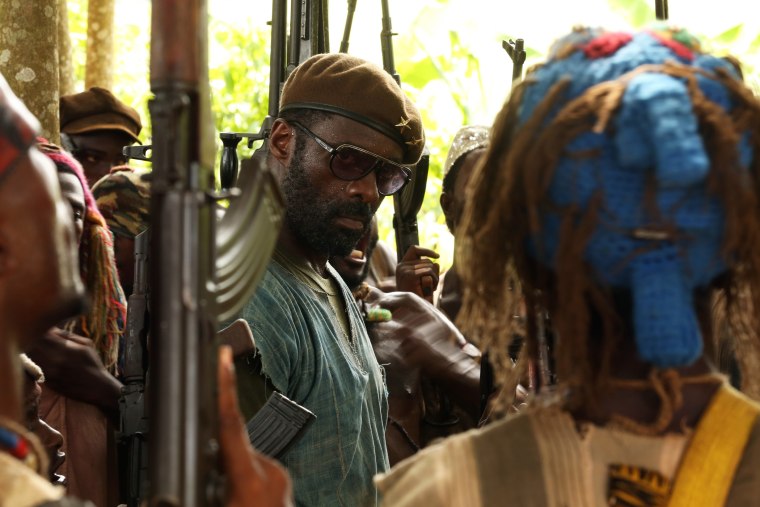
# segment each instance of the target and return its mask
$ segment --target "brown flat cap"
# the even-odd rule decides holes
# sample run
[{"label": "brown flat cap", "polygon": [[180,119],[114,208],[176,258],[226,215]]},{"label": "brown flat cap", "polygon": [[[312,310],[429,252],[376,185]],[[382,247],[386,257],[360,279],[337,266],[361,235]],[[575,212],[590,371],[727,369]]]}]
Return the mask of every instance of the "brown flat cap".
[{"label": "brown flat cap", "polygon": [[363,59],[342,53],[327,53],[313,56],[305,61],[294,70],[284,84],[280,104],[280,112],[302,108],[319,110],[344,116],[366,125],[395,140],[404,150],[403,164],[413,164],[419,161],[426,142],[419,111],[391,76],[380,67]]},{"label": "brown flat cap", "polygon": [[115,130],[123,132],[130,136],[135,142],[139,142],[138,136],[142,127],[140,116],[136,110],[128,106],[116,98],[109,90],[98,87],[93,87],[84,92],[60,97],[60,123],[61,131],[68,134],[80,134],[104,130]]}]

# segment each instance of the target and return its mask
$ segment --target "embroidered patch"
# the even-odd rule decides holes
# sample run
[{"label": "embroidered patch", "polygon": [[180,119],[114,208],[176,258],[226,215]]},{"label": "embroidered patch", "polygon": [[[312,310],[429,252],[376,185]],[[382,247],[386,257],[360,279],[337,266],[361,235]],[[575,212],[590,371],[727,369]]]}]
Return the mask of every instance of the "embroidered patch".
[{"label": "embroidered patch", "polygon": [[608,489],[608,505],[618,507],[665,507],[669,498],[671,485],[669,480],[658,472],[645,469],[641,467],[617,464],[610,464],[608,471],[609,476]]}]

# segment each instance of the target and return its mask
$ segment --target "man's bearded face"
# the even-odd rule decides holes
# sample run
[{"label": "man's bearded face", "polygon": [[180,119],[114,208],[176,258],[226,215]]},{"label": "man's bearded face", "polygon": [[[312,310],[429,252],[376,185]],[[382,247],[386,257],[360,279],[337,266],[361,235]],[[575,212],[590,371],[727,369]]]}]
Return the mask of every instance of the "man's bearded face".
[{"label": "man's bearded face", "polygon": [[[330,195],[325,190],[327,186],[317,178],[310,175],[304,156],[303,144],[298,143],[289,168],[283,179],[281,187],[285,198],[285,221],[293,232],[306,247],[315,252],[329,256],[337,255],[341,256],[348,255],[368,229],[375,210],[370,204],[357,200],[349,201],[341,200],[340,196]],[[363,229],[350,229],[334,223],[338,217],[353,217],[364,223]]]}]

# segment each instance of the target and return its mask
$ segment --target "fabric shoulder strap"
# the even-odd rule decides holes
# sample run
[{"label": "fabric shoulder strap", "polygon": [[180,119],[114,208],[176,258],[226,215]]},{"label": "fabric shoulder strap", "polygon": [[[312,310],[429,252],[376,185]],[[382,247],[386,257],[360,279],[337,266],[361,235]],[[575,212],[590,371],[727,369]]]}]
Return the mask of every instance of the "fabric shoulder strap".
[{"label": "fabric shoulder strap", "polygon": [[725,383],[716,393],[698,424],[683,458],[676,477],[668,507],[710,507],[723,506],[730,491],[736,469],[743,455],[745,447],[760,412],[760,405],[753,402]]}]

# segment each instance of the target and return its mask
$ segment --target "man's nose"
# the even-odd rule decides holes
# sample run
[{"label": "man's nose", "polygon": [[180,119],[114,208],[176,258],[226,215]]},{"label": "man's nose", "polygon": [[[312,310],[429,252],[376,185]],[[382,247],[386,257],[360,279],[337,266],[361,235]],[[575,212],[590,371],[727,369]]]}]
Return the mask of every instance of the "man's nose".
[{"label": "man's nose", "polygon": [[40,420],[40,423],[36,432],[46,449],[48,449],[50,454],[53,455],[63,446],[64,440],[63,435],[58,431],[47,424],[44,420]]},{"label": "man's nose", "polygon": [[378,190],[376,176],[374,169],[363,177],[357,180],[349,181],[346,190],[350,196],[359,196],[363,202],[371,204],[377,203],[381,197]]}]

